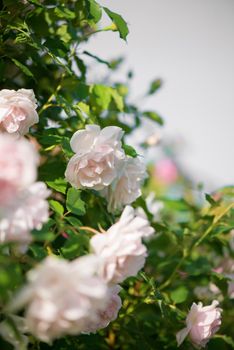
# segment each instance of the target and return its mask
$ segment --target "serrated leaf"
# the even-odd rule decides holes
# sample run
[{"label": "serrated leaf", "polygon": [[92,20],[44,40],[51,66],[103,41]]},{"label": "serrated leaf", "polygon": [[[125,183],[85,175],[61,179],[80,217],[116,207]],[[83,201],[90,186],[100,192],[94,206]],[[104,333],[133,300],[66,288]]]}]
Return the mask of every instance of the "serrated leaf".
[{"label": "serrated leaf", "polygon": [[60,178],[58,179],[57,179],[53,181],[48,181],[46,182],[49,187],[57,191],[58,192],[65,194],[66,192],[67,183],[64,179]]},{"label": "serrated leaf", "polygon": [[116,13],[112,11],[105,7],[103,7],[106,13],[110,18],[116,26],[116,28],[119,32],[120,37],[126,41],[127,36],[129,33],[128,27],[126,22],[123,18],[123,17]]},{"label": "serrated leaf", "polygon": [[73,213],[77,215],[84,215],[86,211],[85,208],[85,204],[81,198],[80,195],[81,195],[81,191],[74,188],[71,188],[68,190],[66,204],[68,210]]}]

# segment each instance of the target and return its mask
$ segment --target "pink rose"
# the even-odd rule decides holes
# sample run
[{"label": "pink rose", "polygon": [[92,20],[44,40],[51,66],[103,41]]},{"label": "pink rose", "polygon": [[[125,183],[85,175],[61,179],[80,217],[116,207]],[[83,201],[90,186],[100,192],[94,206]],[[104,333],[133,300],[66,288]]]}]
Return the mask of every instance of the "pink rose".
[{"label": "pink rose", "polygon": [[90,239],[91,250],[100,258],[102,262],[100,265],[100,275],[107,281],[113,283],[119,283],[130,276],[135,276],[138,272],[144,266],[147,253],[146,247],[142,243],[142,238],[150,236],[154,232],[153,228],[149,226],[148,220],[139,216],[135,216],[134,208],[127,206],[124,210],[119,221],[110,227],[106,233],[101,233],[94,236]]},{"label": "pink rose", "polygon": [[155,173],[158,179],[164,183],[168,185],[172,184],[173,183],[177,180],[178,176],[178,171],[176,166],[174,162],[170,159],[163,159],[157,163]]},{"label": "pink rose", "polygon": [[221,315],[222,309],[218,307],[219,303],[217,300],[214,300],[211,305],[203,307],[203,305],[200,301],[199,304],[193,303],[188,315],[186,319],[186,327],[180,331],[176,335],[178,346],[182,343],[188,334],[192,343],[196,346],[201,347],[205,347],[207,343],[213,335],[217,332],[220,327],[221,323]]},{"label": "pink rose", "polygon": [[47,189],[46,185],[42,182],[36,182],[27,189],[21,191],[15,199],[14,203],[9,207],[6,215],[0,222],[0,242],[7,242],[12,241],[24,243],[29,243],[32,239],[30,231],[34,229],[41,229],[43,224],[48,221],[49,215],[49,207],[46,198],[50,195],[50,191]]},{"label": "pink rose", "polygon": [[25,135],[29,131],[29,127],[38,122],[38,115],[36,111],[37,106],[35,96],[33,90],[28,89],[10,90],[4,89],[0,91],[0,130],[5,131],[9,133],[16,133],[21,135]]},{"label": "pink rose", "polygon": [[15,196],[18,191],[26,188],[35,181],[37,173],[38,155],[36,151],[30,142],[25,139],[17,139],[12,136],[4,134],[1,134],[0,139],[0,208],[0,218],[1,216],[1,207],[5,207]]},{"label": "pink rose", "polygon": [[101,278],[96,275],[96,271],[98,263],[98,258],[91,255],[86,255],[70,262],[51,256],[42,261],[37,267],[28,273],[28,285],[17,295],[8,308],[11,312],[18,310],[25,306],[26,310],[25,314],[26,324],[33,335],[42,341],[49,343],[55,339],[67,335],[75,335],[85,331],[91,323],[97,322],[101,311],[105,310],[109,299],[108,287]]},{"label": "pink rose", "polygon": [[123,134],[122,130],[118,127],[113,126],[105,127],[102,131],[98,125],[86,125],[86,129],[77,131],[72,137],[70,142],[71,147],[75,154],[69,161],[65,174],[66,179],[71,183],[71,185],[77,188],[89,188],[97,190],[100,190],[109,185],[116,177],[118,173],[120,164],[125,155],[121,147],[121,138]]},{"label": "pink rose", "polygon": [[98,318],[96,322],[88,324],[88,328],[82,333],[94,333],[98,330],[104,328],[108,326],[110,322],[114,321],[118,316],[118,313],[122,305],[122,303],[121,299],[118,294],[122,288],[118,285],[112,285],[109,289],[109,300],[107,305],[106,308],[98,313]]},{"label": "pink rose", "polygon": [[113,212],[119,209],[122,209],[124,205],[130,204],[136,200],[142,194],[141,190],[141,186],[143,182],[146,177],[146,169],[144,164],[138,158],[134,158],[126,156],[121,170],[119,171],[118,176],[109,187],[105,188],[102,192],[102,195],[107,199],[108,205],[108,211]]}]

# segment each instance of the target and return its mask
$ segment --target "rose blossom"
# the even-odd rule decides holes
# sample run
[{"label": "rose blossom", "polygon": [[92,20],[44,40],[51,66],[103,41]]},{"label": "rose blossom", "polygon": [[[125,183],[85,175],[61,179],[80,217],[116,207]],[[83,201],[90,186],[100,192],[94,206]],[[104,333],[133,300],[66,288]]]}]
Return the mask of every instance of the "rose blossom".
[{"label": "rose blossom", "polygon": [[98,258],[92,255],[86,255],[70,262],[52,256],[48,257],[34,269],[28,273],[28,284],[16,297],[8,308],[10,310],[18,310],[26,306],[25,318],[29,331],[41,341],[48,342],[68,334],[73,335],[80,333],[87,329],[88,325],[99,320],[99,312],[104,310],[109,300],[108,288],[102,279],[96,275],[96,270],[98,262]]},{"label": "rose blossom", "polygon": [[168,158],[169,159],[163,159],[157,163],[155,171],[156,176],[159,180],[167,185],[169,185],[173,183],[177,180],[178,176],[178,171],[176,165],[172,160]]},{"label": "rose blossom", "polygon": [[8,209],[8,213],[0,222],[0,242],[17,241],[15,242],[27,243],[31,241],[31,237],[30,232],[33,229],[41,229],[43,224],[48,220],[49,214],[49,208],[48,203],[46,200],[50,193],[46,186],[43,182],[36,182],[27,189],[20,192],[18,196],[12,205]]},{"label": "rose blossom", "polygon": [[25,135],[29,131],[29,127],[38,122],[39,119],[36,110],[37,106],[35,96],[33,90],[29,89],[20,89],[16,91],[13,90],[4,89],[0,91],[0,130],[5,131],[11,134],[13,133],[17,133],[21,135]]},{"label": "rose blossom", "polygon": [[98,330],[104,328],[108,326],[110,322],[114,321],[118,316],[118,313],[122,305],[122,303],[121,299],[118,294],[122,288],[118,285],[111,285],[113,286],[109,287],[109,292],[110,294],[108,303],[105,309],[104,310],[99,312],[98,315],[98,320],[95,322],[89,324],[88,327],[83,333],[94,333]]},{"label": "rose blossom", "polygon": [[5,207],[15,196],[17,191],[21,190],[25,188],[35,181],[37,173],[38,156],[33,146],[25,139],[16,139],[12,136],[4,134],[1,134],[0,139],[0,210],[1,212],[1,207]]},{"label": "rose blossom", "polygon": [[102,131],[98,125],[86,125],[86,129],[77,131],[72,137],[70,142],[71,147],[75,154],[69,161],[65,174],[66,179],[71,183],[71,185],[77,188],[91,188],[96,190],[100,190],[111,184],[111,183],[117,175],[119,170],[119,167],[125,155],[121,147],[121,138],[124,132],[118,127],[113,126],[105,127]]},{"label": "rose blossom", "polygon": [[107,199],[108,205],[108,211],[113,212],[116,210],[120,209],[124,206],[133,202],[142,194],[141,187],[142,183],[146,177],[146,169],[144,164],[137,158],[133,158],[126,155],[122,169],[119,173],[118,178],[107,188],[102,191],[102,195]]},{"label": "rose blossom", "polygon": [[217,332],[220,327],[221,323],[221,315],[222,309],[218,307],[219,303],[217,300],[214,300],[211,305],[203,307],[203,305],[200,301],[199,304],[193,303],[188,315],[186,319],[186,327],[180,331],[176,335],[178,346],[180,346],[188,334],[190,339],[195,346],[201,347],[205,347],[207,343],[213,335]]},{"label": "rose blossom", "polygon": [[124,210],[119,221],[110,227],[106,233],[101,233],[96,235],[91,238],[90,243],[91,249],[96,255],[102,259],[99,272],[100,274],[106,281],[114,283],[119,283],[128,277],[136,275],[138,272],[144,265],[147,254],[146,248],[142,243],[142,238],[150,236],[154,232],[153,228],[149,226],[148,220],[139,216],[135,216],[134,208],[127,206]]}]

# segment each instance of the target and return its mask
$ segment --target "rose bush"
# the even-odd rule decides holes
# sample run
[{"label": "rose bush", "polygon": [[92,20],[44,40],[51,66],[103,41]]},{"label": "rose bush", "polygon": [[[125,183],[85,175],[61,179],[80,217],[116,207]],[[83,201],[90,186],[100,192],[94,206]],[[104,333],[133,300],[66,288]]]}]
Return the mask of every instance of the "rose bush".
[{"label": "rose bush", "polygon": [[[234,348],[233,331],[233,275],[234,187],[228,186],[208,195],[194,184],[177,164],[173,149],[169,149],[166,143],[159,143],[162,118],[156,111],[142,109],[143,103],[130,100],[132,72],[120,81],[115,76],[123,59],[106,60],[107,54],[103,51],[103,57],[97,57],[88,47],[89,38],[112,31],[126,41],[129,26],[122,16],[101,5],[95,0],[15,0],[3,0],[0,5],[0,74],[1,78],[0,105],[0,349],[38,350],[166,349],[192,349],[199,347],[215,350]],[[130,144],[132,134],[146,119],[151,122],[152,134],[140,140],[137,152]],[[160,159],[148,164],[145,156],[150,147],[159,147]],[[153,79],[143,98],[156,94],[161,85],[161,79]],[[98,83],[89,69],[99,70],[101,64],[105,74],[98,73]],[[104,12],[110,21],[106,28],[101,20]]]}]

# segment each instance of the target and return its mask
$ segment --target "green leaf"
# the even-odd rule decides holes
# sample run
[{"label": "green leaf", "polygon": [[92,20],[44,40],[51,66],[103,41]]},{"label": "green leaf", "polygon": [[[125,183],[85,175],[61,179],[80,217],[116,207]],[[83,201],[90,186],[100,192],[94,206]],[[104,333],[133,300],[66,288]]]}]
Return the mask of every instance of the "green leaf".
[{"label": "green leaf", "polygon": [[59,6],[61,7],[56,7],[54,11],[54,13],[55,13],[57,17],[64,19],[74,19],[76,16],[75,12],[74,12],[70,10],[66,7],[63,7]]},{"label": "green leaf", "polygon": [[64,209],[62,205],[57,201],[53,200],[49,200],[49,202],[50,206],[53,211],[61,216],[64,214]]},{"label": "green leaf", "polygon": [[57,191],[58,192],[65,194],[66,192],[67,183],[64,179],[60,178],[57,179],[53,181],[48,181],[46,182],[49,187]]},{"label": "green leaf", "polygon": [[95,104],[98,107],[102,110],[104,110],[108,109],[109,105],[110,104],[112,95],[111,94],[111,88],[107,86],[94,84],[91,88],[92,96],[92,100]]},{"label": "green leaf", "polygon": [[123,99],[121,95],[119,94],[117,90],[113,89],[112,88],[112,92],[111,94],[116,106],[119,111],[123,111],[124,107]]},{"label": "green leaf", "polygon": [[64,245],[61,249],[61,251],[63,255],[66,259],[73,259],[78,257],[82,255],[87,251],[89,243],[89,239],[88,236],[80,234],[75,235],[74,233],[69,233],[69,237]]},{"label": "green leaf", "polygon": [[77,215],[84,215],[86,211],[85,208],[85,204],[81,198],[80,195],[81,195],[81,191],[74,188],[70,188],[68,191],[67,195],[67,199],[66,204],[68,210]]},{"label": "green leaf", "polygon": [[82,226],[82,224],[80,220],[75,217],[71,216],[65,216],[65,220],[74,227],[77,228],[80,226]]},{"label": "green leaf", "polygon": [[123,101],[123,97],[119,94],[117,90],[111,87],[103,85],[95,84],[90,88],[91,94],[91,102],[95,107],[96,105],[97,109],[103,111],[108,109],[108,108],[112,109],[109,106],[112,101],[114,102],[114,106],[113,107],[120,111],[123,111],[124,105]]},{"label": "green leaf", "polygon": [[187,299],[188,295],[188,289],[184,286],[180,286],[174,290],[170,293],[171,298],[174,302],[174,303],[178,304],[183,302]]},{"label": "green leaf", "polygon": [[127,36],[129,32],[127,24],[125,20],[118,14],[112,11],[105,7],[103,7],[107,15],[108,15],[115,25],[117,30],[119,31],[120,37],[126,41]]},{"label": "green leaf", "polygon": [[143,116],[144,116],[152,120],[160,125],[163,125],[164,123],[164,122],[161,116],[155,112],[153,111],[145,111],[144,113],[143,111]]},{"label": "green leaf", "polygon": [[126,154],[134,158],[136,158],[138,155],[136,151],[132,146],[124,144],[123,147],[124,150]]},{"label": "green leaf", "polygon": [[30,71],[28,67],[27,67],[23,64],[17,60],[13,58],[11,58],[11,59],[16,66],[26,75],[30,77],[34,78],[34,76],[32,72]]},{"label": "green leaf", "polygon": [[35,229],[31,231],[32,236],[33,236],[36,241],[43,241],[41,242],[47,241],[51,241],[53,240],[55,236],[53,231],[51,230],[52,226],[56,225],[54,220],[50,218],[47,223],[44,224],[41,230],[37,230]]},{"label": "green leaf", "polygon": [[157,80],[152,81],[150,85],[149,92],[148,90],[148,95],[152,95],[153,94],[161,87],[162,83],[163,82],[159,79],[155,79]]},{"label": "green leaf", "polygon": [[72,39],[70,34],[68,32],[68,28],[67,24],[64,24],[60,26],[57,31],[57,35],[59,35],[62,41],[66,43],[69,43],[71,40]]},{"label": "green leaf", "polygon": [[94,0],[88,0],[89,13],[91,18],[94,22],[95,23],[99,22],[102,16],[102,11],[100,5]]}]

